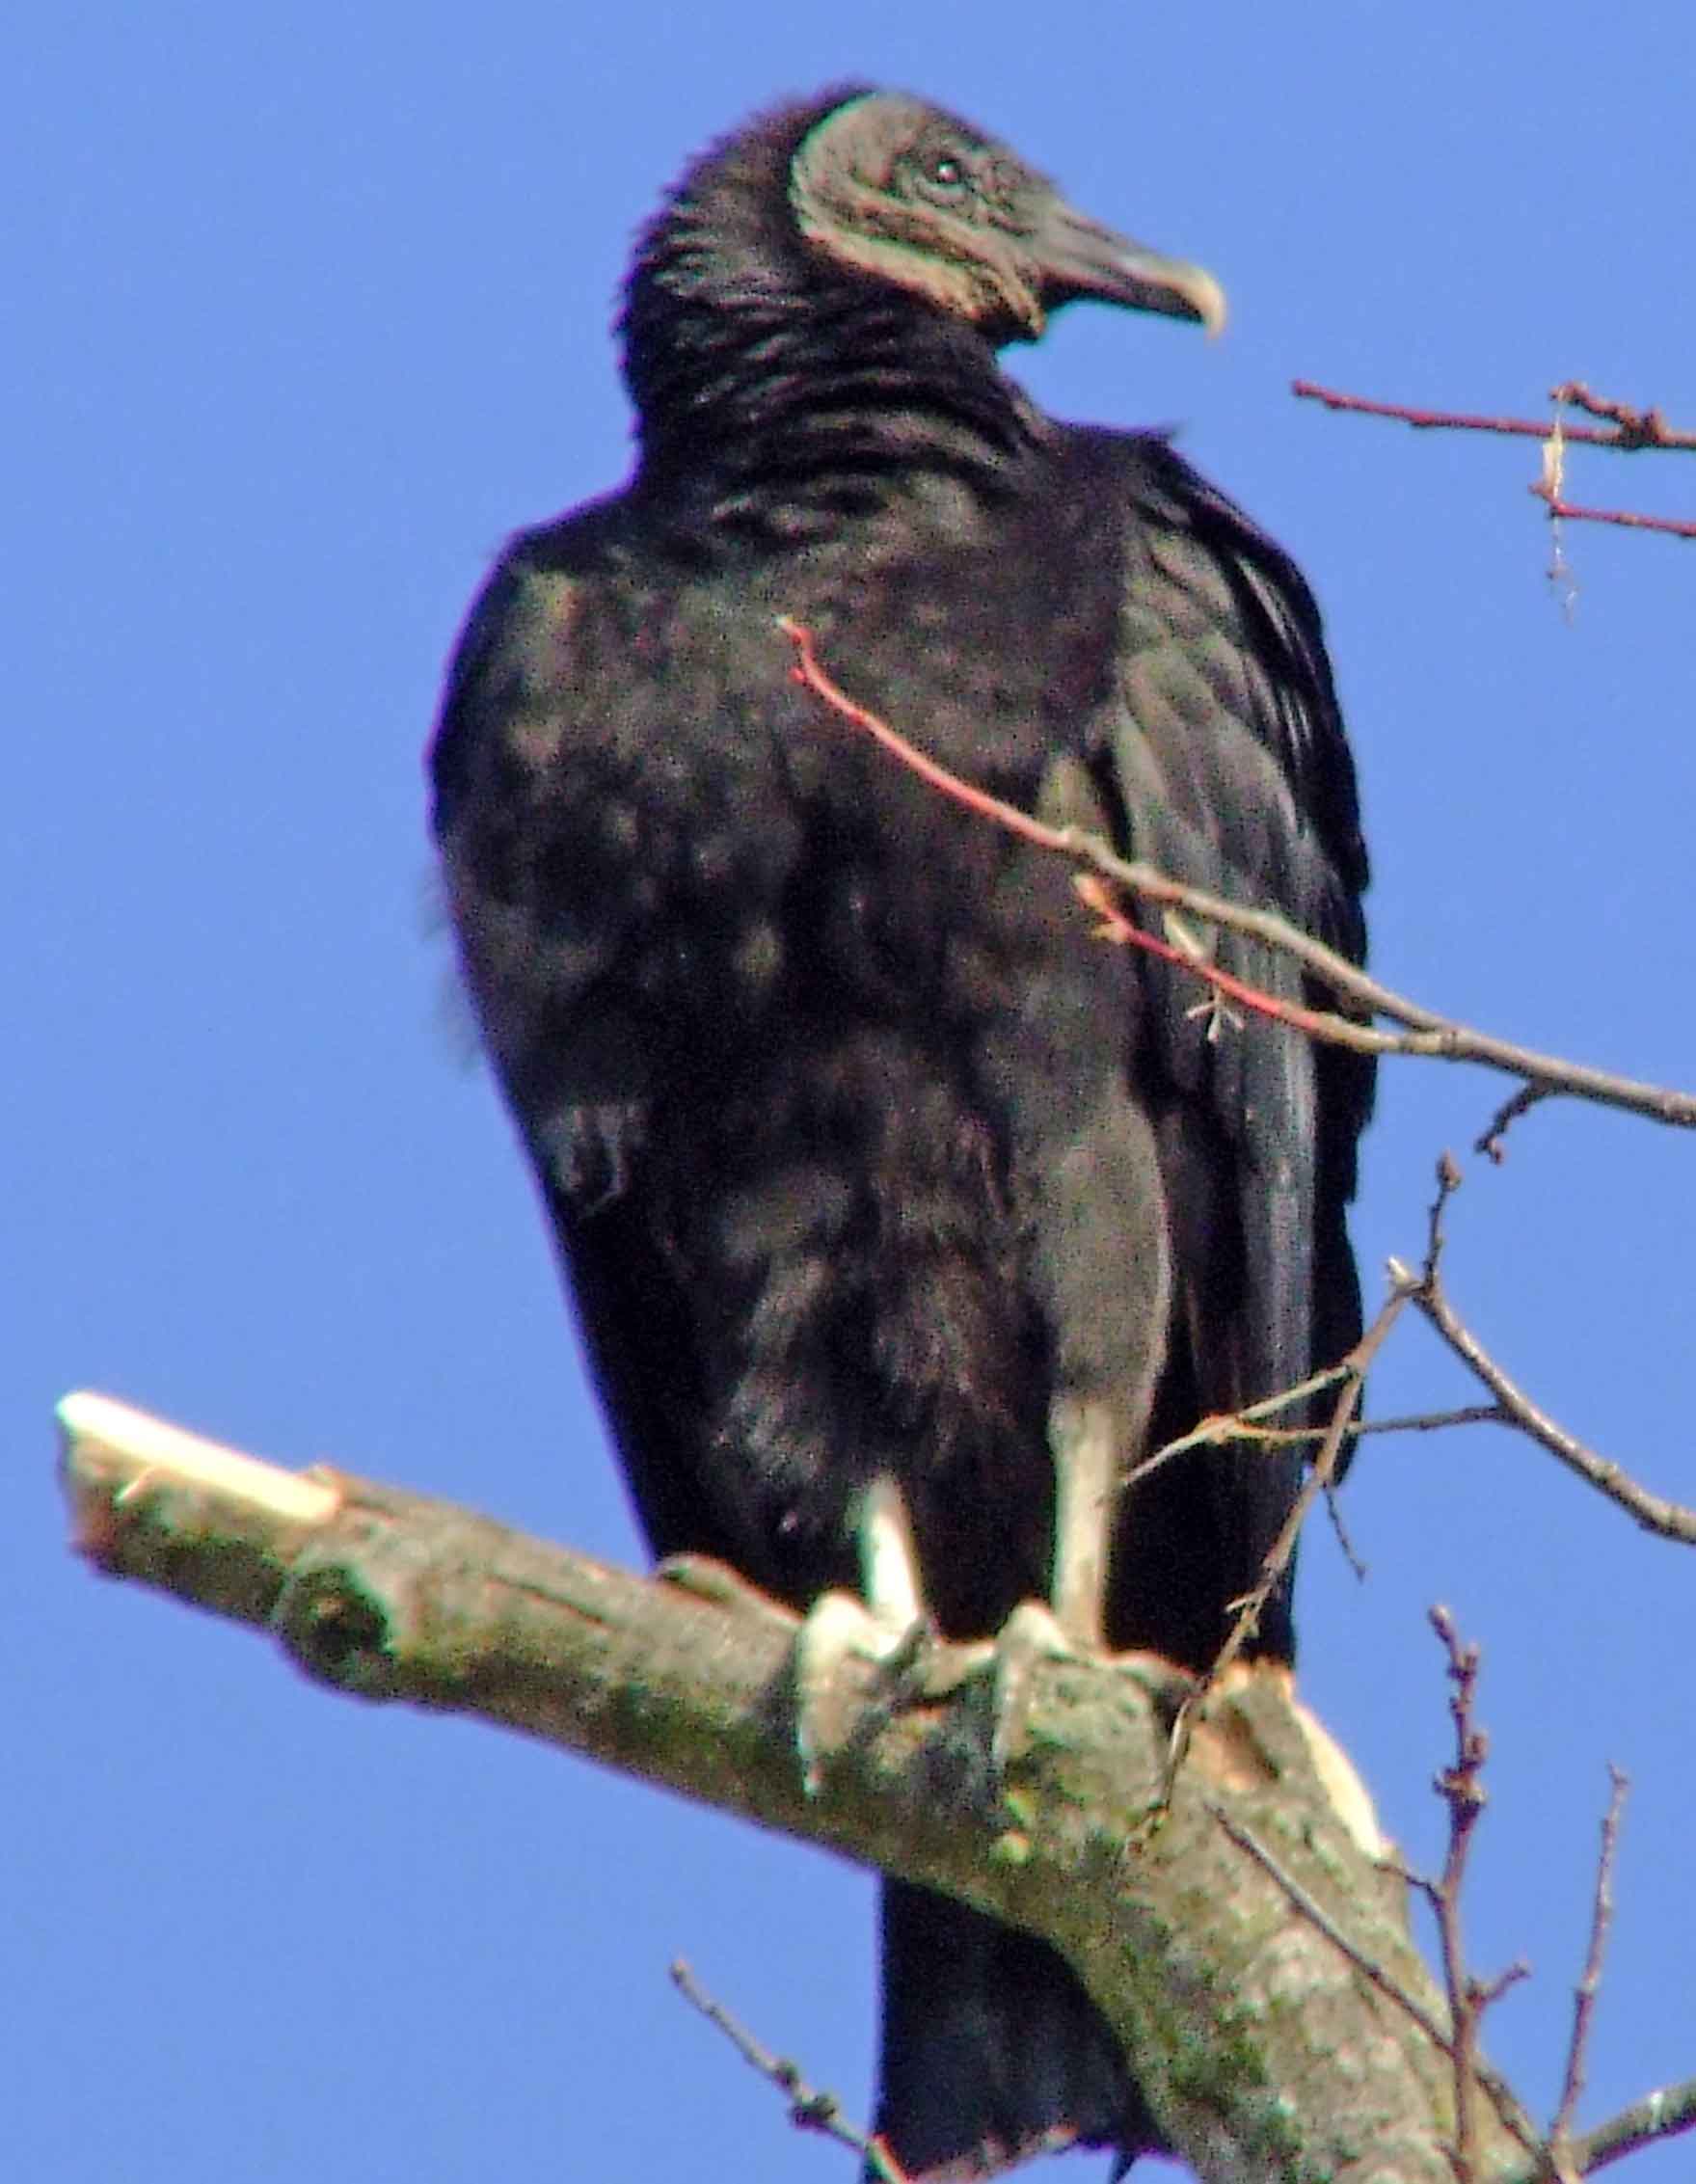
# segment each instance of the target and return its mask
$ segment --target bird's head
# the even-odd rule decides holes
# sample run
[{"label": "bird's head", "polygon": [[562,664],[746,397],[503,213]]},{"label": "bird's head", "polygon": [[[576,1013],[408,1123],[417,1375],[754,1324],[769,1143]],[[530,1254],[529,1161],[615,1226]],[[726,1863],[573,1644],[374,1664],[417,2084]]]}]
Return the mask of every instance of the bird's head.
[{"label": "bird's head", "polygon": [[[1198,321],[1216,332],[1225,314],[1222,289],[1206,271],[1144,248],[1076,211],[1045,177],[966,122],[915,97],[851,84],[767,111],[710,148],[689,166],[639,240],[621,315],[625,374],[638,412],[645,458],[668,445],[693,463],[810,406],[833,373],[941,356],[956,409],[971,370],[963,349],[1036,340],[1056,308],[1086,298]],[[997,379],[991,408],[1007,409],[1011,390]]]},{"label": "bird's head", "polygon": [[1226,313],[1223,290],[1200,267],[1151,251],[1075,210],[1047,178],[962,121],[908,94],[858,91],[829,107],[802,136],[790,163],[788,192],[794,219],[808,247],[832,260],[914,292],[977,327],[993,345],[1040,337],[1049,313],[1068,302],[1089,299],[1195,320],[1216,334]]}]

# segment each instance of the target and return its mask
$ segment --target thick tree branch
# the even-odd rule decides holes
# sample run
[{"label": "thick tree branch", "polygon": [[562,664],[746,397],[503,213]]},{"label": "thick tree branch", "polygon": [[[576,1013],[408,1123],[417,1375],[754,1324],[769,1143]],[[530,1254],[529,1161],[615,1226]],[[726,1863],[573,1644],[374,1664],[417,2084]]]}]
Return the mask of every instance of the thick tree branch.
[{"label": "thick tree branch", "polygon": [[[894,1703],[874,1666],[846,1666],[854,1733],[813,1800],[803,1795],[794,1750],[789,1664],[794,1623],[775,1609],[710,1602],[664,1581],[643,1581],[450,1506],[326,1470],[296,1474],[235,1456],[95,1396],[64,1403],[64,1471],[77,1546],[95,1566],[271,1631],[307,1672],[345,1692],[475,1715],[546,1739],[967,1901],[1049,1937],[1068,1955],[1123,2040],[1165,2129],[1203,2180],[1263,2184],[1447,2184],[1453,2130],[1452,2061],[1431,2030],[1359,1969],[1362,1958],[1437,2027],[1446,2012],[1408,1937],[1402,1883],[1360,1853],[1324,1801],[1302,1731],[1274,1677],[1252,1676],[1211,1699],[1160,1823],[1147,1824],[1161,1792],[1172,1695],[1158,1676],[1067,1659],[1036,1670],[1027,1750],[1009,1802],[988,1784],[987,1690],[970,1679],[949,1703]],[[1484,2100],[1475,2120],[1475,2174],[1499,2178],[1528,2158]],[[1347,1951],[1291,1905],[1293,1884],[1349,1939]],[[1281,1877],[1239,1847],[1248,1836]]]}]

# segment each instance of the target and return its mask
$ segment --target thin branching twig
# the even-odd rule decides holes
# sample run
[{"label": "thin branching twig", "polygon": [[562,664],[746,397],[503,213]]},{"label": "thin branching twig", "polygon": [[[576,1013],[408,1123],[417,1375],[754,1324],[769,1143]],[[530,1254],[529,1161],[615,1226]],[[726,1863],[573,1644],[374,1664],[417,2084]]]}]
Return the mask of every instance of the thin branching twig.
[{"label": "thin branching twig", "polygon": [[1412,1994],[1373,1957],[1362,1951],[1300,1883],[1284,1870],[1269,1848],[1213,1799],[1203,1798],[1203,1806],[1217,1825],[1274,1880],[1301,1918],[1317,1929],[1374,1986],[1416,2023],[1435,2047],[1446,2055],[1452,2053],[1450,2035],[1437,2014]]},{"label": "thin branching twig", "polygon": [[1449,1611],[1439,1604],[1430,1610],[1431,1623],[1447,1651],[1451,1714],[1455,1729],[1455,1757],[1437,1778],[1436,1787],[1449,1813],[1449,1835],[1442,1872],[1437,1882],[1411,1876],[1431,1901],[1436,1915],[1444,1981],[1450,2007],[1457,2132],[1452,2156],[1457,2184],[1472,2184],[1476,2174],[1478,2134],[1474,2104],[1479,2060],[1477,2032],[1486,2009],[1519,1980],[1528,1976],[1528,1966],[1516,1962],[1493,1981],[1481,1981],[1467,1968],[1462,1930],[1462,1901],[1472,1835],[1488,1797],[1482,1778],[1489,1748],[1488,1736],[1476,1723],[1474,1709],[1480,1656],[1477,1645],[1461,1641]]},{"label": "thin branching twig", "polygon": [[1563,382],[1549,391],[1555,405],[1576,407],[1606,422],[1604,427],[1572,425],[1557,417],[1552,423],[1528,418],[1430,410],[1370,399],[1297,379],[1290,390],[1299,398],[1318,401],[1331,410],[1400,421],[1417,430],[1455,430],[1540,440],[1552,454],[1552,462],[1546,456],[1544,474],[1526,490],[1546,502],[1550,520],[1593,522],[1696,540],[1696,522],[1655,516],[1629,510],[1579,505],[1565,499],[1560,481],[1561,450],[1572,443],[1621,452],[1696,450],[1696,434],[1672,430],[1657,408],[1641,409],[1593,393],[1581,381]]},{"label": "thin branching twig", "polygon": [[1455,1312],[1439,1271],[1432,1267],[1415,1285],[1413,1303],[1443,1340],[1490,1392],[1504,1417],[1632,1517],[1646,1531],[1680,1544],[1696,1546],[1696,1510],[1681,1505],[1636,1483],[1617,1463],[1599,1454],[1561,1426],[1507,1375]]},{"label": "thin branching twig", "polygon": [[[1610,424],[1612,429],[1569,425],[1562,428],[1569,441],[1627,453],[1651,449],[1696,452],[1696,433],[1672,431],[1658,409],[1641,410],[1593,394],[1583,382],[1569,381],[1550,389],[1549,399],[1557,404],[1580,408]],[[1550,428],[1546,420],[1418,408],[1368,398],[1299,379],[1291,382],[1291,392],[1299,399],[1315,400],[1331,410],[1399,421],[1418,430],[1456,430],[1545,440]]]},{"label": "thin branching twig", "polygon": [[1614,1903],[1612,1885],[1621,1820],[1629,1786],[1628,1777],[1615,1766],[1610,1770],[1610,1797],[1602,1824],[1590,1934],[1583,1970],[1575,1991],[1574,2018],[1560,2101],[1548,2137],[1550,2164],[1561,2184],[1575,2184],[1582,2172],[1575,2157],[1572,2129],[1585,2083],[1588,2047]]},{"label": "thin branching twig", "polygon": [[865,2166],[865,2175],[878,2184],[908,2184],[906,2173],[879,2138],[860,2131],[847,2120],[837,2096],[809,2086],[796,2063],[774,2054],[699,1984],[687,1963],[679,1958],[670,1965],[670,1977],[681,1995],[728,2039],[743,2061],[786,2096],[790,2120],[796,2128],[823,2135],[860,2154]]},{"label": "thin branching twig", "polygon": [[1410,1298],[1408,1290],[1393,1287],[1380,1311],[1339,1365],[1317,1377],[1319,1385],[1341,1381],[1332,1417],[1310,1469],[1279,1532],[1265,1555],[1255,1584],[1246,1596],[1229,1604],[1233,1619],[1226,1638],[1208,1668],[1185,1697],[1174,1717],[1171,1733],[1163,1797],[1169,1801],[1199,1710],[1252,1639],[1271,1596],[1288,1569],[1303,1525],[1313,1502],[1330,1489],[1341,1459],[1349,1427],[1362,1392],[1367,1369]]}]

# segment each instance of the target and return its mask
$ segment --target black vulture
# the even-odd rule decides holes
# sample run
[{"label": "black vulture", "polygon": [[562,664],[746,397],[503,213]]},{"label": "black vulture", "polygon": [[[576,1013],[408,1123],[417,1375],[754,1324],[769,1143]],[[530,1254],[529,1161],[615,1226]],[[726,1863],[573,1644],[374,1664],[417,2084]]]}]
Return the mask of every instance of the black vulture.
[{"label": "black vulture", "polygon": [[[922,1612],[950,1639],[989,1638],[1023,1602],[1049,1601],[1070,1641],[1207,1664],[1290,1506],[1302,1469],[1294,1452],[1199,1451],[1126,1486],[1140,1457],[1198,1421],[1295,1383],[1356,1338],[1360,1305],[1344,1221],[1371,1084],[1368,1065],[1260,1017],[1219,1017],[1194,974],[1095,937],[1065,865],[941,797],[794,686],[781,616],[806,624],[838,680],[959,774],[1028,809],[1088,825],[1179,878],[1280,912],[1358,958],[1366,871],[1353,771],[1312,596],[1291,560],[1156,433],[1057,423],[998,368],[997,353],[1079,298],[1216,324],[1224,305],[1213,280],[1089,220],[1003,145],[918,98],[846,85],[758,117],[693,163],[640,238],[620,325],[640,454],[625,488],[514,538],[461,634],[432,754],[436,827],[470,991],[553,1226],[608,1422],[652,1550],[714,1557],[795,1610],[857,1590],[891,1629]],[[885,1886],[880,2132],[914,2178],[982,2177],[1045,2145],[1106,2144],[1126,2163],[1159,2137],[1115,2042],[1072,1974],[1045,1945],[921,1890]],[[1261,945],[1214,930],[1216,960],[1277,994],[1301,996],[1305,975]],[[1286,1663],[1294,1643],[1287,1580],[1261,1620],[1252,1652]]]}]

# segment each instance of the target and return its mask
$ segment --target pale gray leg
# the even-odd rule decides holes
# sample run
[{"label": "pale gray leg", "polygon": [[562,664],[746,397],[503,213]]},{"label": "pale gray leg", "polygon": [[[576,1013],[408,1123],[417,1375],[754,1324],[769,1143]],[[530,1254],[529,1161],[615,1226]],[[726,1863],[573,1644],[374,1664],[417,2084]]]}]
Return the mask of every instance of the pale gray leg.
[{"label": "pale gray leg", "polygon": [[[1057,1157],[1050,1148],[1041,1203],[1044,1229],[1035,1262],[1044,1278],[1046,1312],[1055,1331],[1058,1391],[1051,1404],[1047,1430],[1056,1489],[1049,1608],[1029,1602],[1019,1607],[997,1638],[994,1748],[998,1766],[1010,1766],[1023,1746],[1031,1680],[1039,1661],[1071,1652],[1099,1654],[1106,1646],[1106,1599],[1117,1507],[1130,1469],[1143,1453],[1156,1387],[1166,1362],[1172,1299],[1171,1254],[1154,1128],[1134,1100],[1114,1092],[1079,1113],[1073,1136]],[[1104,1227],[1101,1206],[1114,1208],[1117,1220]]]},{"label": "pale gray leg", "polygon": [[922,1579],[909,1516],[899,1484],[882,1474],[866,1489],[856,1520],[856,1540],[861,1564],[863,1599],[842,1591],[825,1592],[814,1603],[801,1625],[793,1653],[797,1747],[807,1794],[817,1793],[824,1762],[846,1742],[846,1709],[838,1671],[848,1657],[885,1663],[921,1636],[926,1620]]}]

